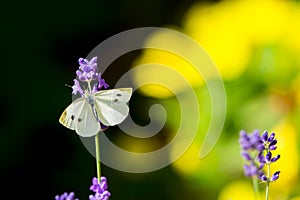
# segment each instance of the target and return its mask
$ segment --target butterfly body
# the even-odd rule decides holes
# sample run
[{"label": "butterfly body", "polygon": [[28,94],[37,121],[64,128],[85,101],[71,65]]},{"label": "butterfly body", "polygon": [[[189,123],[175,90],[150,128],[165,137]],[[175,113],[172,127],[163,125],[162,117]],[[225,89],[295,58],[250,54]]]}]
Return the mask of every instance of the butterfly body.
[{"label": "butterfly body", "polygon": [[132,94],[132,88],[119,88],[121,89],[102,90],[93,94],[85,93],[84,97],[81,97],[72,102],[64,111],[60,117],[59,122],[71,130],[75,130],[78,135],[85,137],[89,137],[97,134],[101,129],[100,122],[106,126],[113,126],[122,122],[128,115],[129,109],[126,103],[128,102]]}]

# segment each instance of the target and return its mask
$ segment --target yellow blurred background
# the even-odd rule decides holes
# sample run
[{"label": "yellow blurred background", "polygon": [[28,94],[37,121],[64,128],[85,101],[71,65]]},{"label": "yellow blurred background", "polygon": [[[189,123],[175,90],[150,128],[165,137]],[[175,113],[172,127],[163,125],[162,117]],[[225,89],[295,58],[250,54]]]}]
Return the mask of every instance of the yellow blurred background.
[{"label": "yellow blurred background", "polygon": [[[243,162],[239,154],[238,133],[242,128],[250,132],[257,128],[261,131],[266,130],[276,133],[278,140],[278,148],[275,152],[281,154],[280,160],[275,164],[271,166],[272,171],[281,170],[279,181],[271,183],[270,200],[296,199],[300,189],[299,175],[300,85],[300,3],[295,1],[271,0],[238,0],[240,1],[226,0],[215,3],[195,3],[184,15],[181,27],[167,26],[165,27],[184,33],[199,43],[204,48],[215,63],[224,82],[227,98],[227,107],[226,120],[221,137],[214,149],[206,158],[200,160],[197,156],[202,143],[206,128],[210,122],[209,95],[207,92],[206,83],[212,77],[202,77],[189,62],[174,53],[156,49],[145,49],[132,66],[138,69],[144,64],[155,63],[163,64],[178,73],[191,84],[196,94],[199,102],[201,127],[197,130],[198,135],[188,150],[172,166],[178,175],[196,185],[205,184],[208,189],[217,194],[219,200],[231,200],[253,199],[252,185],[251,180],[244,177],[242,169]],[[156,83],[147,85],[138,89],[142,95],[153,98],[155,103],[159,102],[171,110],[168,116],[167,125],[171,130],[170,132],[176,132],[181,114],[175,95],[184,94],[186,89],[179,81],[174,81],[168,70],[156,68],[156,70],[137,70],[133,77],[134,83],[138,86],[146,79],[155,78]],[[196,52],[189,51],[189,47],[183,40],[161,32],[156,32],[147,40],[147,44],[158,42],[184,49],[192,56]],[[172,85],[160,85],[156,82],[169,79]],[[264,199],[264,184],[260,184],[261,199]],[[174,144],[173,150],[175,153],[181,144]],[[187,124],[184,131],[188,132],[192,131]],[[170,92],[167,87],[172,87],[176,91]]]}]

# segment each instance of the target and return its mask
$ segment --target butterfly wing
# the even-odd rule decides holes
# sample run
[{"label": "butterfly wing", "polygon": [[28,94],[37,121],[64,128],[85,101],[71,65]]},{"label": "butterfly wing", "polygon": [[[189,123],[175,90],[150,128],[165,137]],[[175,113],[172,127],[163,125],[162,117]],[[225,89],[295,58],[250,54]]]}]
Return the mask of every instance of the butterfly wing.
[{"label": "butterfly wing", "polygon": [[62,114],[59,120],[59,122],[68,128],[76,131],[76,133],[83,137],[88,137],[92,136],[96,134],[100,131],[100,125],[97,121],[94,115],[91,107],[88,103],[84,98],[80,98],[72,102],[65,110]]},{"label": "butterfly wing", "polygon": [[128,102],[132,94],[132,88],[118,88],[120,89],[103,90],[98,92],[94,95],[95,99],[95,106],[99,120],[105,125],[108,126],[113,126],[120,123],[127,117],[129,112],[129,108],[126,103]]},{"label": "butterfly wing", "polygon": [[72,130],[75,130],[75,116],[78,116],[78,113],[81,108],[82,110],[82,108],[84,104],[84,98],[79,98],[74,101],[66,108],[62,114],[59,119],[59,122],[66,127]]},{"label": "butterfly wing", "polygon": [[94,115],[91,107],[86,100],[82,110],[79,114],[78,119],[77,117],[77,122],[75,125],[75,130],[77,133],[78,134],[83,137],[88,137],[96,135],[100,130],[100,124],[96,119],[95,115]]}]

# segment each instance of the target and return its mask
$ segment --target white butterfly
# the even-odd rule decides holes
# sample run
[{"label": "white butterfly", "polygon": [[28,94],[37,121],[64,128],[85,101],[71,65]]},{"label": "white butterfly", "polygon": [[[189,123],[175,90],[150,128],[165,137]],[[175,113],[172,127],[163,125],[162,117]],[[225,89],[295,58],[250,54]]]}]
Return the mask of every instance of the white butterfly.
[{"label": "white butterfly", "polygon": [[107,126],[113,126],[122,122],[128,115],[129,109],[126,103],[128,102],[132,94],[132,88],[121,88],[119,89],[102,90],[93,94],[86,93],[85,97],[81,97],[72,102],[64,111],[60,117],[59,122],[71,130],[75,130],[77,134],[83,137],[88,137],[96,135],[101,129],[100,122]]}]

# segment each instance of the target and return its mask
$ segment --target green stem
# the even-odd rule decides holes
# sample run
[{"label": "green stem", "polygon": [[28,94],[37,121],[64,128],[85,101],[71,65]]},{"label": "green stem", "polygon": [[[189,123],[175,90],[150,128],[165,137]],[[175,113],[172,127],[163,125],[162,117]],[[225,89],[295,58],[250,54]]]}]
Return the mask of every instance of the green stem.
[{"label": "green stem", "polygon": [[269,183],[267,183],[266,192],[266,200],[268,200],[269,187]]},{"label": "green stem", "polygon": [[91,81],[88,81],[88,89],[90,94],[92,91],[91,86],[90,82],[91,84]]},{"label": "green stem", "polygon": [[95,141],[96,155],[97,171],[98,182],[100,183],[101,175],[101,168],[100,153],[100,146],[99,137],[99,133],[97,133],[95,137]]},{"label": "green stem", "polygon": [[259,195],[258,186],[258,179],[254,177],[253,176],[252,181],[254,190],[254,194],[255,200],[258,200],[258,193]]},{"label": "green stem", "polygon": [[268,181],[267,179],[266,193],[266,200],[268,200],[269,187],[270,173],[270,164],[268,164],[267,175]]}]

